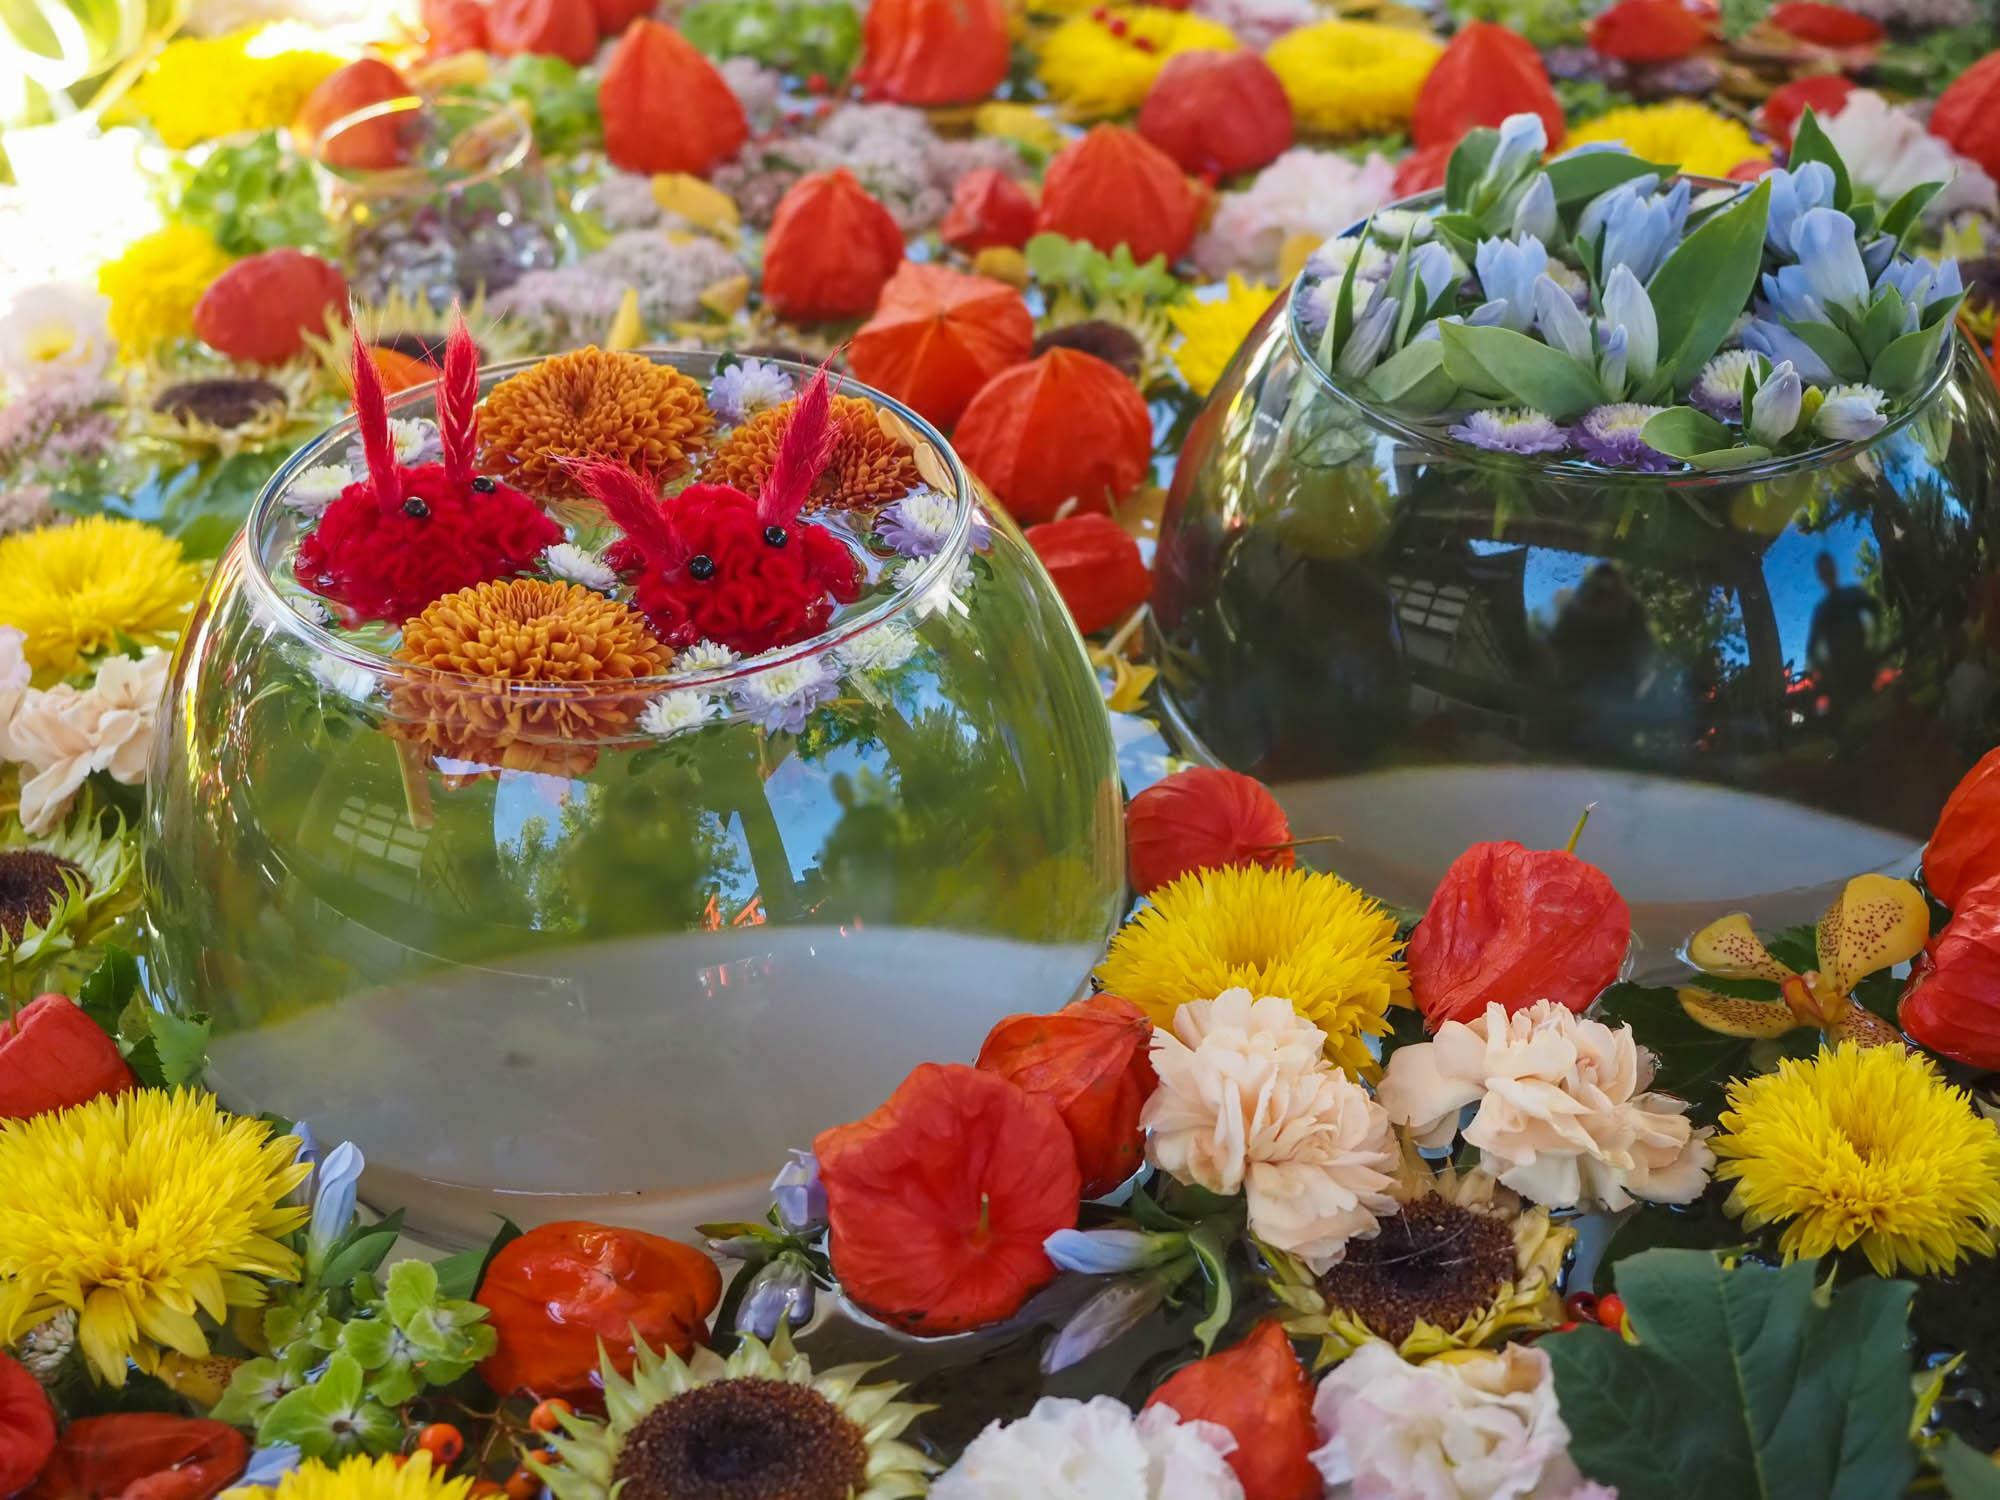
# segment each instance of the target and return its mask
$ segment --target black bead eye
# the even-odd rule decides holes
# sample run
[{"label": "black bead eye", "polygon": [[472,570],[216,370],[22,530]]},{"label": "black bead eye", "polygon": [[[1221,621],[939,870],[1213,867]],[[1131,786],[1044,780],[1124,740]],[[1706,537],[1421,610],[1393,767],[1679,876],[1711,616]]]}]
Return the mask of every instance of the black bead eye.
[{"label": "black bead eye", "polygon": [[407,516],[420,519],[425,518],[430,514],[430,509],[425,501],[420,497],[414,495],[407,497],[403,504],[403,509]]},{"label": "black bead eye", "polygon": [[706,580],[713,576],[716,570],[716,566],[712,558],[704,554],[698,554],[689,559],[687,566],[689,574],[697,580]]},{"label": "black bead eye", "polygon": [[475,491],[481,493],[493,493],[497,488],[497,482],[493,477],[481,475],[471,479],[471,488]]},{"label": "black bead eye", "polygon": [[788,540],[788,533],[784,527],[776,525],[766,527],[762,537],[768,545],[774,548],[781,548],[785,546]]}]

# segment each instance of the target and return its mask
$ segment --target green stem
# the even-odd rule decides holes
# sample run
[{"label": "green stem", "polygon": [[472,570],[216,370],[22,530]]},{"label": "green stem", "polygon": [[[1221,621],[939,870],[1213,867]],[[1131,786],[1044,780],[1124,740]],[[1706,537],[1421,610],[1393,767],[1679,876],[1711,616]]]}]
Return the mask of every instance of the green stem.
[{"label": "green stem", "polygon": [[1564,850],[1568,855],[1574,853],[1596,804],[1594,802],[1585,806],[1575,825]]}]

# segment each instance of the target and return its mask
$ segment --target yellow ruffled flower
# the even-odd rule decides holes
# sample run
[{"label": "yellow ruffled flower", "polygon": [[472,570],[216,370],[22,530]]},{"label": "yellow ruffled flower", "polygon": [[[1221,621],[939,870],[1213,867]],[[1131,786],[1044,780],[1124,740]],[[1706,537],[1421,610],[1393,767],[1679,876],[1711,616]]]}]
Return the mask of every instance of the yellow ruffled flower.
[{"label": "yellow ruffled flower", "polygon": [[94,516],[66,525],[46,526],[0,538],[0,625],[12,625],[24,632],[23,654],[40,678],[60,678],[78,669],[84,657],[116,647],[121,636],[144,646],[172,646],[203,583],[205,567],[185,558],[180,543],[154,528],[132,519]]},{"label": "yellow ruffled flower", "polygon": [[278,1240],[305,1221],[307,1209],[286,1205],[285,1198],[310,1172],[309,1164],[295,1161],[298,1139],[274,1134],[265,1122],[223,1113],[212,1096],[185,1090],[142,1089],[102,1096],[70,1108],[0,1123],[0,1344],[11,1341],[65,1307],[78,1314],[78,1342],[98,1379],[122,1387],[129,1360],[150,1373],[165,1348],[198,1358],[210,1348],[198,1314],[220,1322],[230,1307],[256,1305],[266,1295],[261,1279],[296,1280],[298,1257]]},{"label": "yellow ruffled flower", "polygon": [[1595,143],[1618,143],[1635,155],[1661,164],[1676,164],[1689,173],[1721,177],[1744,161],[1769,155],[1740,123],[1693,101],[1678,101],[1613,109],[1567,132],[1563,149]]},{"label": "yellow ruffled flower", "polygon": [[1057,125],[1033,105],[1003,101],[989,101],[978,106],[973,116],[973,127],[978,134],[1011,141],[1047,155],[1053,155],[1063,145],[1063,136]]},{"label": "yellow ruffled flower", "polygon": [[1779,1244],[1786,1261],[1815,1258],[1858,1245],[1877,1273],[1949,1274],[1967,1254],[1993,1255],[2000,1226],[2000,1128],[1976,1111],[1967,1092],[1946,1083],[1929,1059],[1898,1046],[1865,1047],[1846,1043],[1810,1058],[1781,1060],[1775,1072],[1732,1082],[1720,1130],[1710,1143],[1719,1160],[1716,1178],[1737,1183],[1725,1207],[1752,1229],[1785,1222]]},{"label": "yellow ruffled flower", "polygon": [[1399,129],[1410,122],[1419,91],[1444,49],[1425,32],[1363,21],[1331,20],[1295,29],[1274,42],[1265,54],[1292,104],[1298,124],[1304,131],[1338,137],[1378,134]]},{"label": "yellow ruffled flower", "polygon": [[283,31],[252,27],[211,38],[183,37],[170,43],[120,107],[120,115],[147,120],[168,147],[179,150],[236,133],[288,126],[311,91],[342,65],[342,59],[326,52],[286,46]]},{"label": "yellow ruffled flower", "polygon": [[474,1480],[470,1473],[453,1479],[433,1467],[429,1453],[419,1451],[405,1459],[397,1455],[354,1455],[335,1465],[314,1458],[279,1476],[274,1486],[239,1486],[224,1492],[223,1500],[464,1500]]},{"label": "yellow ruffled flower", "polygon": [[1214,387],[1242,343],[1276,297],[1278,289],[1261,283],[1249,283],[1233,272],[1228,275],[1224,297],[1189,301],[1168,308],[1166,316],[1183,338],[1171,356],[1193,394],[1205,397]]},{"label": "yellow ruffled flower", "polygon": [[192,335],[194,308],[213,282],[233,261],[204,229],[176,222],[142,237],[98,269],[97,288],[111,301],[107,321],[124,357],[130,361],[143,358],[165,342]]},{"label": "yellow ruffled flower", "polygon": [[1233,33],[1223,25],[1191,14],[1148,5],[1117,5],[1067,19],[1050,34],[1043,49],[1036,75],[1072,118],[1093,119],[1132,112],[1139,107],[1166,62],[1176,54],[1192,51],[1232,51],[1238,46]]}]

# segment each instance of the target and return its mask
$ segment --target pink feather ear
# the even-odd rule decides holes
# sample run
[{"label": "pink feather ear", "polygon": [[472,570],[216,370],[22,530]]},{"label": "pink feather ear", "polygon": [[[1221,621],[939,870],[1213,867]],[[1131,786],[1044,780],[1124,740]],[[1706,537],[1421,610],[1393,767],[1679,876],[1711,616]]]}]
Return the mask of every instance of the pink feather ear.
[{"label": "pink feather ear", "polygon": [[454,308],[454,324],[447,342],[437,398],[440,439],[447,475],[454,486],[462,490],[475,477],[478,451],[477,394],[478,349],[462,317]]},{"label": "pink feather ear", "polygon": [[654,484],[621,462],[592,459],[573,464],[572,471],[582,488],[602,505],[610,518],[656,570],[665,573],[677,570],[687,559],[690,550],[676,527],[667,507],[660,505]]},{"label": "pink feather ear", "polygon": [[830,462],[838,434],[831,421],[831,393],[827,364],[822,364],[797,402],[775,452],[772,468],[758,494],[758,519],[766,526],[790,524],[803,508],[813,486]]},{"label": "pink feather ear", "polygon": [[401,467],[396,458],[389,429],[385,398],[378,370],[358,330],[353,337],[352,375],[354,388],[353,404],[371,486],[378,507],[386,512],[402,505]]}]

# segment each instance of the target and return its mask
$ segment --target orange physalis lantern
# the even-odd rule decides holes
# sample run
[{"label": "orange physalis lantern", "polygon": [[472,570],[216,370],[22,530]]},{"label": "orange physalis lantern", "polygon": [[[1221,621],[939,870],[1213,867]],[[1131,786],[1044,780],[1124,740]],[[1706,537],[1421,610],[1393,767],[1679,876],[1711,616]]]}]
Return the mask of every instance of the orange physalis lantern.
[{"label": "orange physalis lantern", "polygon": [[485,51],[488,45],[487,8],[480,0],[421,0],[420,19],[427,38],[427,56],[442,57],[472,51]]},{"label": "orange physalis lantern", "polygon": [[999,169],[983,168],[962,175],[955,184],[951,205],[940,226],[940,238],[952,246],[972,254],[996,246],[1019,248],[1035,233],[1036,205],[1023,186]]},{"label": "orange physalis lantern", "polygon": [[1589,29],[1589,45],[1601,56],[1636,63],[1655,63],[1677,60],[1699,49],[1709,38],[1709,25],[1678,0],[1621,0],[1597,17]]},{"label": "orange physalis lantern", "polygon": [[1764,133],[1789,151],[1796,125],[1807,107],[1823,119],[1839,114],[1857,85],[1843,75],[1835,73],[1815,75],[1791,81],[1774,90],[1761,107],[1758,118]]},{"label": "orange physalis lantern", "polygon": [[301,354],[307,336],[323,332],[331,319],[345,318],[350,292],[341,271],[329,262],[289,247],[278,247],[240,260],[214,281],[196,305],[193,322],[196,336],[210,347],[237,361],[274,367]]},{"label": "orange physalis lantern", "polygon": [[1473,20],[1453,38],[1419,91],[1411,128],[1412,139],[1419,149],[1436,146],[1453,147],[1471,128],[1496,127],[1512,114],[1533,112],[1543,119],[1551,148],[1559,144],[1565,132],[1564,112],[1550,82],[1539,51],[1521,35],[1498,23]]},{"label": "orange physalis lantern", "polygon": [[2000,1066],[2000,876],[1964,891],[1955,903],[1951,920],[1916,960],[1899,1004],[1897,1020],[1905,1032],[1928,1049],[1987,1071]]},{"label": "orange physalis lantern", "polygon": [[292,130],[301,147],[332,167],[371,170],[393,167],[405,160],[404,128],[410,119],[390,114],[355,124],[320,146],[320,137],[334,123],[365,108],[412,95],[415,91],[396,69],[377,58],[360,58],[340,68],[323,80],[307,97],[293,121]]},{"label": "orange physalis lantern", "polygon": [[493,0],[487,9],[487,27],[490,49],[500,55],[539,54],[556,56],[578,67],[590,61],[599,41],[596,18],[587,0]]},{"label": "orange physalis lantern", "polygon": [[634,21],[612,51],[598,89],[607,153],[614,165],[626,171],[645,174],[682,172],[703,176],[738,152],[749,135],[741,102],[709,60],[671,26],[644,18]]},{"label": "orange physalis lantern", "polygon": [[2000,50],[1986,56],[1959,76],[1941,95],[1931,113],[1928,124],[1930,133],[1945,141],[1960,154],[1977,162],[1991,176],[2000,176]]},{"label": "orange physalis lantern", "polygon": [[867,7],[857,81],[869,98],[923,106],[968,103],[988,97],[1006,77],[1011,55],[1005,7],[1000,0],[873,0]]},{"label": "orange physalis lantern", "polygon": [[1222,1426],[1237,1440],[1227,1459],[1242,1485],[1244,1500],[1313,1500],[1323,1493],[1323,1482],[1309,1455],[1321,1442],[1313,1413],[1313,1384],[1277,1318],[1265,1318],[1241,1343],[1181,1369],[1153,1392],[1145,1404],[1167,1406],[1183,1421],[1206,1421]]},{"label": "orange physalis lantern", "polygon": [[1129,616],[1151,593],[1151,577],[1135,540],[1116,520],[1100,512],[1086,512],[1028,527],[1024,534],[1070,612],[1078,633],[1088,635],[1109,629]]},{"label": "orange physalis lantern", "polygon": [[1138,132],[1189,173],[1227,176],[1262,168],[1291,146],[1294,140],[1292,106],[1277,75],[1258,53],[1246,50],[1229,52],[1186,52],[1170,59],[1152,84],[1136,121]]},{"label": "orange physalis lantern", "polygon": [[1196,766],[1177,771],[1133,796],[1126,810],[1128,876],[1134,889],[1144,895],[1200,869],[1257,866],[1291,870],[1297,861],[1287,818],[1271,793],[1256,779],[1225,768]]},{"label": "orange physalis lantern", "polygon": [[779,201],[765,245],[762,287],[765,300],[780,317],[806,322],[858,317],[872,311],[887,280],[903,259],[904,235],[887,209],[871,196],[847,168],[805,175]]},{"label": "orange physalis lantern", "polygon": [[899,399],[942,427],[956,422],[970,400],[994,374],[1031,357],[1034,321],[1020,293],[1002,282],[933,265],[904,262],[885,285],[875,313],[854,336],[848,356],[856,377]]},{"label": "orange physalis lantern", "polygon": [[1442,143],[1419,148],[1406,156],[1398,166],[1392,184],[1392,196],[1400,198],[1440,188],[1444,185],[1446,171],[1455,143]]},{"label": "orange physalis lantern", "polygon": [[1151,459],[1152,429],[1147,405],[1132,382],[1106,361],[1074,349],[1055,346],[1030,362],[1002,371],[972,398],[954,434],[954,446],[963,462],[989,486],[1018,520],[1027,523],[1049,520],[1065,502],[1075,498],[1084,510],[1104,510],[1143,479]]},{"label": "orange physalis lantern", "polygon": [[1879,22],[1838,5],[1824,3],[1820,0],[1786,0],[1771,10],[1767,19],[1779,30],[1800,40],[1830,48],[1869,46],[1881,42],[1885,33]]},{"label": "orange physalis lantern", "polygon": [[1060,151],[1047,167],[1037,228],[1087,242],[1106,253],[1125,243],[1134,259],[1142,262],[1163,253],[1170,262],[1180,258],[1192,241],[1200,216],[1200,201],[1175,161],[1132,129],[1101,124]]},{"label": "orange physalis lantern", "polygon": [[591,0],[591,5],[601,37],[620,35],[634,20],[652,15],[656,7],[652,0]]}]

